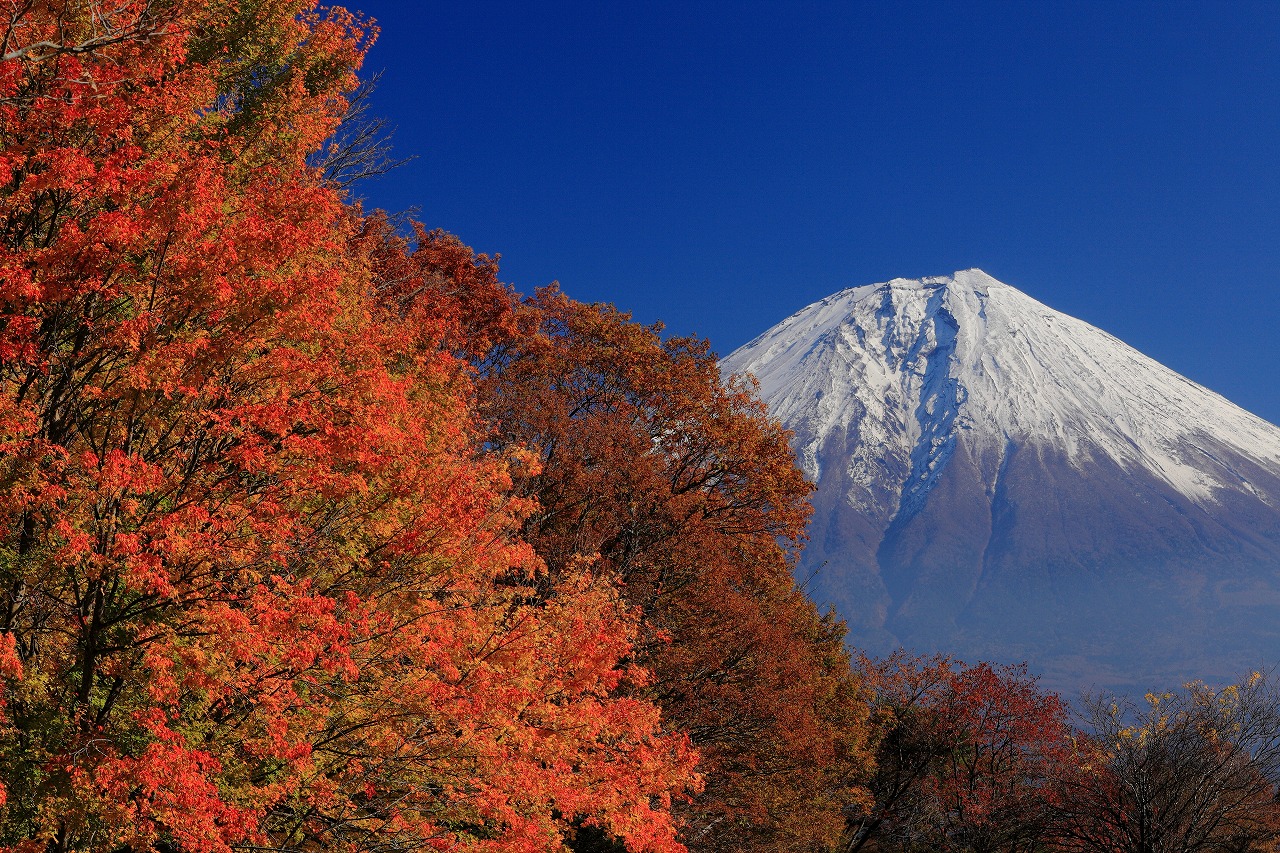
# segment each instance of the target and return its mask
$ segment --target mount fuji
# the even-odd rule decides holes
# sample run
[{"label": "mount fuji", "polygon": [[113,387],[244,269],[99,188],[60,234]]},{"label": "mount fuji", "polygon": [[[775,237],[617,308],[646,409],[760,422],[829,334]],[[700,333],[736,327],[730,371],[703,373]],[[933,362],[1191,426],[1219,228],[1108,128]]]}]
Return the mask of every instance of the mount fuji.
[{"label": "mount fuji", "polygon": [[976,269],[917,280],[902,279],[845,290],[803,309],[723,359],[725,372],[754,374],[770,411],[792,430],[798,462],[816,487],[810,539],[797,574],[815,601],[833,605],[850,623],[852,644],[880,653],[900,645],[977,660],[1028,661],[1047,686],[1061,691],[1164,688],[1195,678],[1222,682],[1280,662],[1280,429],[1163,366],[1086,322],[1064,315]]}]

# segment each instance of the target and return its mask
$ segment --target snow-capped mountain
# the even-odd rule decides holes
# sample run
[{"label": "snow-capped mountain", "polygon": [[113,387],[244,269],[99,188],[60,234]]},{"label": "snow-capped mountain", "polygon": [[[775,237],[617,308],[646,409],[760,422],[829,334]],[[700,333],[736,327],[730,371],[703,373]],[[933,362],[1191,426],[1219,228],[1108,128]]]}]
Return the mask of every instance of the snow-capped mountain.
[{"label": "snow-capped mountain", "polygon": [[1175,686],[1186,678],[1225,679],[1280,661],[1280,430],[1086,323],[1059,313],[977,269],[942,277],[894,281],[846,290],[805,308],[724,359],[725,372],[752,372],[773,413],[795,432],[794,448],[806,474],[818,485],[811,537],[799,574],[816,601],[833,604],[850,621],[853,642],[879,652],[900,644],[977,659],[1027,660],[1057,689]]}]

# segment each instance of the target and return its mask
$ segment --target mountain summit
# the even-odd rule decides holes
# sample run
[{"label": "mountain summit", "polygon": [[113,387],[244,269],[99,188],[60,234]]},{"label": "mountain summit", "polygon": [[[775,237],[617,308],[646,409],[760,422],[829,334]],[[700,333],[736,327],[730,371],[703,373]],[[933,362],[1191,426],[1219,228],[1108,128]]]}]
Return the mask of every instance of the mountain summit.
[{"label": "mountain summit", "polygon": [[1280,429],[1148,358],[1105,332],[1059,312],[974,268],[946,277],[903,279],[846,290],[808,306],[725,358],[725,371],[753,373],[772,412],[794,431],[794,448],[803,470],[817,485],[811,540],[799,570],[815,600],[833,604],[850,622],[854,642],[880,652],[898,644],[975,658],[1028,660],[1057,689],[1145,687],[1240,676],[1245,669],[1280,662]]}]

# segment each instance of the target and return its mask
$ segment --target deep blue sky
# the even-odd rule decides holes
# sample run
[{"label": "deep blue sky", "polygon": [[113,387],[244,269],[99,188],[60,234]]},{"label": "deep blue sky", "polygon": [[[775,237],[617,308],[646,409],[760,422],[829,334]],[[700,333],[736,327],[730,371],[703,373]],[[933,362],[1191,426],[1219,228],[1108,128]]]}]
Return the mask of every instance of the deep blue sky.
[{"label": "deep blue sky", "polygon": [[673,332],[701,334],[725,354],[803,305],[848,286],[978,267],[1060,310],[1087,320],[1275,423],[1280,414],[1280,3],[831,2],[425,3],[403,0],[349,0],[383,26],[366,68],[386,72],[374,108],[396,126],[396,151],[418,159],[360,190],[369,205],[398,211],[415,205],[423,222],[455,232],[479,251],[502,254],[503,278],[524,292],[556,279],[576,299],[610,301],[646,322],[661,318]]}]

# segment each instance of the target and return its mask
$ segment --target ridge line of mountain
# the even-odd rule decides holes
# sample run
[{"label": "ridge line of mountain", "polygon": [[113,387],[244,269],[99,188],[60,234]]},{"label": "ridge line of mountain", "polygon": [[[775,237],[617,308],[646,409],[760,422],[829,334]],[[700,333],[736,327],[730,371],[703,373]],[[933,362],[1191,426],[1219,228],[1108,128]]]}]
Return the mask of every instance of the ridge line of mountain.
[{"label": "ridge line of mountain", "polygon": [[[894,643],[988,657],[1021,648],[1060,686],[1094,679],[1123,687],[1163,673],[1203,675],[1186,664],[1195,659],[1232,677],[1228,662],[1259,655],[1280,660],[1280,629],[1252,629],[1264,615],[1280,625],[1280,429],[1148,358],[1099,328],[1058,312],[975,268],[938,276],[847,288],[796,312],[722,360],[725,371],[756,373],[762,398],[793,433],[798,462],[817,487],[810,546],[799,568],[802,576],[826,559],[815,593],[822,603],[835,603],[854,628],[883,647]],[[1169,626],[1203,624],[1217,640],[1196,645]],[[1116,630],[1114,642],[1085,633],[1112,630],[1101,615],[1148,631]]]}]

